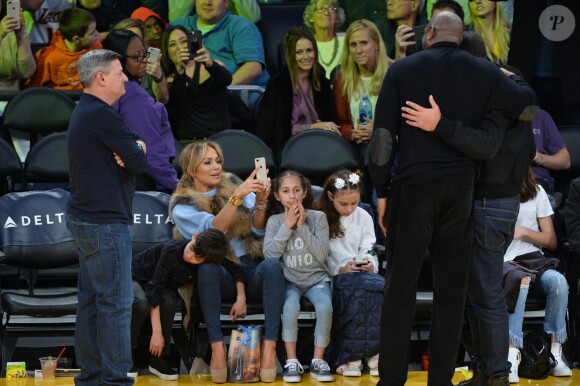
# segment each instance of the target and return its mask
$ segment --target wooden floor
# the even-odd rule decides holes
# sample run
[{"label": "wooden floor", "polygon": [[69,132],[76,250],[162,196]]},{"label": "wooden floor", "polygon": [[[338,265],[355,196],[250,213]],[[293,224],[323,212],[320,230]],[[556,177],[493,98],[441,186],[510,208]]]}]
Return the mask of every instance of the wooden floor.
[{"label": "wooden floor", "polygon": [[[198,376],[180,375],[178,381],[164,381],[153,375],[138,376],[135,385],[153,385],[168,386],[183,385],[206,386],[216,386],[211,381],[210,376]],[[370,376],[366,374],[359,378],[345,377],[336,375],[334,383],[322,383],[310,378],[308,374],[303,374],[301,385],[315,386],[321,386],[324,384],[336,386],[375,386],[379,378]],[[575,386],[580,385],[580,370],[574,369],[572,377],[563,378],[549,377],[543,380],[533,380],[521,379],[519,385],[534,386]],[[11,380],[0,379],[0,386],[33,386],[48,385],[52,386],[65,385],[74,385],[74,378],[58,378],[53,382],[44,382],[40,379],[29,378],[25,379]],[[419,371],[409,372],[408,379],[406,385],[413,386],[423,386],[427,384],[427,373]],[[461,373],[457,372],[454,377],[454,383],[464,380],[465,376]],[[283,382],[280,376],[277,381],[268,385],[275,386],[290,385]]]}]

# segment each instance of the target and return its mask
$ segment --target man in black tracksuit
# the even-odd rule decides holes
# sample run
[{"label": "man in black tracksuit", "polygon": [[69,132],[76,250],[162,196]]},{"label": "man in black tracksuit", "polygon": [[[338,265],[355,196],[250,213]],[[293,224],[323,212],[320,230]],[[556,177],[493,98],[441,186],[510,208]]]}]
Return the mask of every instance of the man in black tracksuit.
[{"label": "man in black tracksuit", "polygon": [[[422,51],[397,62],[389,69],[379,96],[375,130],[370,146],[370,171],[379,199],[380,214],[385,215],[387,189],[389,194],[387,224],[387,277],[381,324],[380,373],[380,386],[402,386],[406,382],[409,347],[418,275],[423,260],[429,250],[432,260],[434,287],[434,307],[429,346],[429,386],[450,386],[460,339],[468,275],[468,258],[471,241],[473,190],[478,167],[478,162],[465,153],[463,147],[470,149],[472,143],[445,129],[444,122],[457,121],[469,127],[479,127],[489,110],[499,110],[512,117],[518,117],[528,106],[536,104],[535,95],[530,87],[523,87],[504,75],[491,63],[476,58],[458,49],[464,28],[458,16],[444,11],[432,19],[426,29]],[[409,100],[426,106],[431,95],[438,101],[447,118],[441,118],[442,124],[434,127],[436,135],[416,129],[399,111]],[[491,132],[494,145],[487,157],[492,156],[503,140],[504,128]],[[389,189],[390,177],[389,172],[395,155],[399,162]],[[482,147],[488,144],[478,139],[482,133],[475,131],[473,137]],[[393,151],[385,154],[391,142]],[[385,226],[383,217],[378,220]]]}]

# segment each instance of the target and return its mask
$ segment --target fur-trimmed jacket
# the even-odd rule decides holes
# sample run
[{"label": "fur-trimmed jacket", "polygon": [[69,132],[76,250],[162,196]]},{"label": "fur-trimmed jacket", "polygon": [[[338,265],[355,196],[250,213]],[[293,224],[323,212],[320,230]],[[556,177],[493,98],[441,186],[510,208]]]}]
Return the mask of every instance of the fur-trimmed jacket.
[{"label": "fur-trimmed jacket", "polygon": [[[178,186],[169,203],[169,215],[172,217],[173,210],[176,205],[187,205],[192,206],[199,211],[217,215],[228,202],[229,198],[234,191],[242,182],[240,178],[233,174],[224,172],[221,180],[215,191],[214,195],[198,192],[191,187],[186,187]],[[263,239],[259,238],[252,233],[253,207],[246,207],[244,202],[237,210],[233,221],[227,230],[227,235],[232,239],[236,238],[242,241],[244,250],[246,254],[258,259],[263,259]],[[173,231],[174,238],[179,239],[184,238],[176,226]]]}]

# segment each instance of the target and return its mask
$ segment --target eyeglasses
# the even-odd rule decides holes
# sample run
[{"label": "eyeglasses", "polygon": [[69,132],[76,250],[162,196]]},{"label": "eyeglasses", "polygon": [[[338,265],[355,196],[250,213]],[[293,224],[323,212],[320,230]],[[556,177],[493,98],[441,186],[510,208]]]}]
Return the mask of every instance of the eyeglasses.
[{"label": "eyeglasses", "polygon": [[150,56],[150,53],[147,51],[142,54],[138,55],[126,55],[126,57],[135,61],[139,62],[143,62],[147,60]]},{"label": "eyeglasses", "polygon": [[336,13],[338,8],[336,7],[318,7],[315,9],[317,13],[322,14],[328,13],[333,14],[335,14]]}]

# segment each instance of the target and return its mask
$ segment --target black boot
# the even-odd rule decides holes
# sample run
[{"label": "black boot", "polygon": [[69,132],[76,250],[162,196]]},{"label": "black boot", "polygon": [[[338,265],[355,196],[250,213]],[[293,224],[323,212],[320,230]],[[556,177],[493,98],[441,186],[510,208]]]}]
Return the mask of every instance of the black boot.
[{"label": "black boot", "polygon": [[509,386],[509,378],[507,374],[506,376],[498,377],[487,377],[484,383],[482,384],[485,386]]},{"label": "black boot", "polygon": [[469,367],[473,374],[472,378],[468,379],[469,380],[462,381],[455,386],[482,386],[486,385],[486,378],[480,368],[480,364],[477,362],[472,362]]}]

